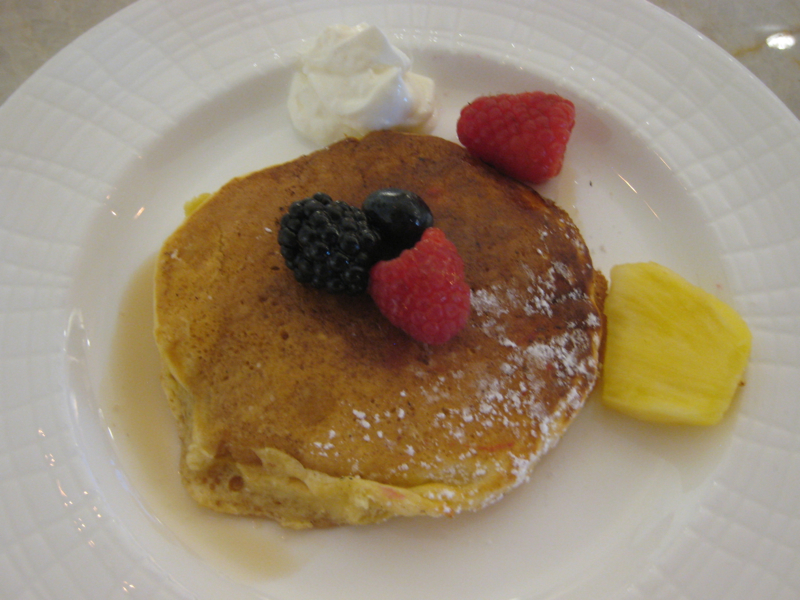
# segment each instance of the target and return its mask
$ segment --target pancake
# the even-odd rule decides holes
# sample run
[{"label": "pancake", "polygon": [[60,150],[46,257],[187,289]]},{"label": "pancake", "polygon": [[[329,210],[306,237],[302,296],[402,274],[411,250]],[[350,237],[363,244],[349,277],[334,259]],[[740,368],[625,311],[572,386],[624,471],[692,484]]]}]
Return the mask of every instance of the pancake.
[{"label": "pancake", "polygon": [[[209,198],[194,203],[186,219],[161,248],[155,275],[155,334],[163,366],[162,379],[182,443],[180,471],[187,490],[200,504],[225,513],[265,516],[293,528],[378,522],[395,516],[450,515],[487,506],[527,479],[537,460],[557,442],[587,399],[599,376],[606,280],[595,270],[581,234],[566,213],[525,185],[505,177],[468,154],[461,146],[430,136],[377,131],[360,140],[347,139],[312,154],[232,180]],[[320,191],[359,207],[369,192],[386,187],[400,187],[418,193],[432,209],[436,224],[459,249],[473,298],[469,323],[447,345],[431,346],[417,342],[388,323],[367,295],[343,298],[300,285],[283,263],[277,240],[280,219],[291,203]]]}]

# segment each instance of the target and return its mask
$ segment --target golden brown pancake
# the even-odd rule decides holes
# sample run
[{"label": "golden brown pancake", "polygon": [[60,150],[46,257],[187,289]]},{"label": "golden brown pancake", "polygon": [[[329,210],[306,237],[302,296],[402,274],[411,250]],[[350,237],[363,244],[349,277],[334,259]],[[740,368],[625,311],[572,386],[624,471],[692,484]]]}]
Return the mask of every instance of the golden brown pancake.
[{"label": "golden brown pancake", "polygon": [[[348,139],[313,154],[232,180],[194,211],[162,247],[157,265],[155,294],[156,338],[163,364],[163,381],[182,441],[181,475],[189,492],[200,504],[222,512],[270,517],[289,527],[370,523],[401,515],[448,515],[484,507],[527,479],[535,463],[558,440],[597,382],[604,327],[602,312],[606,281],[595,269],[579,232],[566,213],[524,185],[498,174],[453,143],[430,136],[375,132],[360,140]],[[431,208],[437,225],[459,249],[472,293],[472,312],[466,327],[444,346],[420,344],[392,326],[368,298],[335,296],[298,284],[283,262],[277,241],[278,222],[291,203],[319,191],[358,206],[371,191],[389,186],[417,192]]]}]

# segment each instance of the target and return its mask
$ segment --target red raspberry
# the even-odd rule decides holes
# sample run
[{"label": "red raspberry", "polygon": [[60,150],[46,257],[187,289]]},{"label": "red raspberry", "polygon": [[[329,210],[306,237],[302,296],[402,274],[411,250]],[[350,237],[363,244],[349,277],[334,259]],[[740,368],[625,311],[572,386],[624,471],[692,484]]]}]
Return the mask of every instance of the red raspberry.
[{"label": "red raspberry", "polygon": [[480,97],[462,109],[457,125],[457,133],[460,141],[472,154],[510,176],[520,180],[539,183],[557,175],[561,169],[567,144],[575,122],[575,109],[572,102],[557,95],[540,92],[519,93]]},{"label": "red raspberry", "polygon": [[456,248],[446,237],[441,229],[429,227],[424,232],[421,238],[412,248],[405,250],[395,259],[377,262],[371,269],[368,290],[378,307],[391,323],[400,328],[418,341],[431,344],[442,344],[450,340],[466,323],[470,309],[470,289],[464,279],[463,263]]}]

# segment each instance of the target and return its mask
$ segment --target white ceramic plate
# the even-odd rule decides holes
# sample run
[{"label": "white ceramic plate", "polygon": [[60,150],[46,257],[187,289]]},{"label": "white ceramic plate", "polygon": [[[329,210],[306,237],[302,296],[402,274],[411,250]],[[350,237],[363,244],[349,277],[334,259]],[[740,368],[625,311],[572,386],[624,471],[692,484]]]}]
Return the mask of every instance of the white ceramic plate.
[{"label": "white ceramic plate", "polygon": [[[800,296],[800,123],[735,61],[699,34],[640,0],[455,0],[437,5],[405,1],[329,0],[141,0],[81,37],[42,68],[0,108],[0,595],[4,598],[397,599],[796,599],[800,594]],[[312,150],[290,129],[284,104],[292,63],[300,42],[315,36],[325,24],[364,22],[380,25],[439,86],[441,115],[435,134],[452,139],[459,107],[479,94],[539,88],[569,96],[578,106],[578,120],[562,175],[542,189],[574,214],[602,271],[619,262],[657,260],[733,304],[746,317],[756,338],[747,382],[725,422],[712,429],[665,428],[634,422],[591,403],[529,483],[484,512],[443,520],[398,520],[378,526],[302,532],[281,531],[275,524],[206,513],[186,499],[177,480],[175,433],[158,385],[158,363],[150,333],[150,269],[161,240],[181,221],[182,203],[197,193],[214,190],[229,178]]]}]

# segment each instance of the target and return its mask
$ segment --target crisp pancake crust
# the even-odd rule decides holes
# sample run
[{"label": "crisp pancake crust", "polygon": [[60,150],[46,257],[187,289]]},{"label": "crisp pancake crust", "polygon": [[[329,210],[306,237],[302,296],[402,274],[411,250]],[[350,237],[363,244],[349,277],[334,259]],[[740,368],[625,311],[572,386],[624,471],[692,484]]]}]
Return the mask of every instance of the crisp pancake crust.
[{"label": "crisp pancake crust", "polygon": [[[537,459],[558,440],[597,382],[604,328],[602,308],[606,287],[578,231],[566,213],[525,186],[498,174],[455,144],[430,136],[377,132],[360,140],[348,139],[313,154],[230,181],[190,216],[163,245],[157,265],[155,295],[156,337],[164,368],[163,383],[178,423],[183,449],[181,472],[188,490],[201,504],[227,512],[269,516],[290,527],[373,522],[397,515],[439,515],[480,508],[525,480]],[[432,209],[436,223],[460,251],[472,294],[472,313],[466,327],[448,344],[435,347],[419,344],[389,324],[367,297],[335,297],[298,284],[283,263],[277,242],[278,222],[290,203],[319,191],[358,206],[369,193],[384,187],[399,187],[418,193]]]}]

